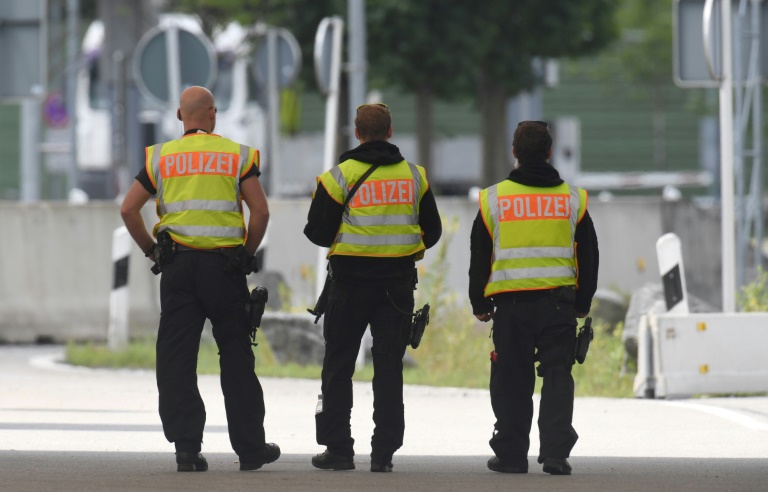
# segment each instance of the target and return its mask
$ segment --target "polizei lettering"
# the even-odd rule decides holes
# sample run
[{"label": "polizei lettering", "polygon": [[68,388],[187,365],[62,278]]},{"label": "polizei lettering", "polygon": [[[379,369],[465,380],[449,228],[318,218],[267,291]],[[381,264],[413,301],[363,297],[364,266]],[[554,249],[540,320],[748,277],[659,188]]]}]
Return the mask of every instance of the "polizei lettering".
[{"label": "polizei lettering", "polygon": [[570,195],[566,194],[528,194],[524,195],[514,195],[502,196],[498,198],[499,218],[500,221],[526,220],[569,219],[571,213],[570,204]]},{"label": "polizei lettering", "polygon": [[350,203],[350,207],[354,208],[363,207],[385,205],[413,204],[415,200],[414,197],[414,184],[412,179],[404,179],[400,180],[383,180],[367,181],[361,184]]},{"label": "polizei lettering", "polygon": [[163,178],[202,174],[210,174],[234,176],[236,172],[235,161],[235,155],[230,153],[214,152],[191,152],[172,154],[162,156],[160,165]]}]

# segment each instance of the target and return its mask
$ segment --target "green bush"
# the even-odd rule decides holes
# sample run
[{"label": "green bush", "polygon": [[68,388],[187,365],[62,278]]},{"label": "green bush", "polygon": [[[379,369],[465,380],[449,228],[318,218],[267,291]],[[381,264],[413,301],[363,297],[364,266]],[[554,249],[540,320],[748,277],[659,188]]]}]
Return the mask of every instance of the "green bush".
[{"label": "green bush", "polygon": [[757,275],[754,281],[742,287],[738,297],[740,307],[743,312],[763,312],[768,311],[768,273],[759,267]]}]

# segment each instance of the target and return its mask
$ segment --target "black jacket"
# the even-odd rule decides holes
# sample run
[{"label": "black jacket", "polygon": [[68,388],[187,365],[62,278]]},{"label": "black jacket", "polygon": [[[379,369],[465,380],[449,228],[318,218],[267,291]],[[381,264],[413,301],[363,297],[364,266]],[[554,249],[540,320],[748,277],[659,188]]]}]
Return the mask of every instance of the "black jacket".
[{"label": "black jacket", "polygon": [[[591,306],[591,302],[597,287],[599,260],[598,242],[594,226],[587,210],[575,229],[575,237],[578,271],[575,307],[577,313],[589,313]],[[493,312],[493,300],[484,296],[484,290],[490,276],[493,243],[479,211],[472,228],[470,249],[471,253],[469,275],[469,296],[474,314]],[[564,183],[556,169],[545,162],[540,162],[533,165],[521,166],[511,171],[507,179],[520,184],[537,187],[553,187]],[[541,291],[524,291],[526,292],[500,293],[493,297],[500,297],[513,295],[534,296],[542,295]]]},{"label": "black jacket", "polygon": [[[412,276],[415,262],[412,257],[383,258],[340,255],[333,255],[330,260],[330,265],[335,277],[345,279],[370,281],[396,279]],[[342,221],[343,205],[331,198],[322,183],[318,183],[309,211],[304,233],[309,240],[318,246],[329,247],[333,244]],[[339,163],[352,159],[367,163],[383,166],[396,164],[404,160],[399,150],[395,145],[382,141],[371,141],[363,144],[342,154]],[[424,244],[428,249],[438,242],[442,232],[442,224],[431,188],[428,188],[419,205],[419,224],[422,230]]]}]

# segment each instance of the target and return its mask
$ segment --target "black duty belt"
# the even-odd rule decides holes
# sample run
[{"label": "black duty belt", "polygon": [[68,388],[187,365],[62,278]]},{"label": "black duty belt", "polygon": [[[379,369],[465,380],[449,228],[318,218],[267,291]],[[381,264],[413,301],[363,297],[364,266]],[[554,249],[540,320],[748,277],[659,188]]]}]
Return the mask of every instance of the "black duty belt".
[{"label": "black duty belt", "polygon": [[223,248],[203,249],[199,249],[193,248],[177,243],[176,242],[175,247],[177,252],[193,251],[194,252],[205,252],[220,253]]}]

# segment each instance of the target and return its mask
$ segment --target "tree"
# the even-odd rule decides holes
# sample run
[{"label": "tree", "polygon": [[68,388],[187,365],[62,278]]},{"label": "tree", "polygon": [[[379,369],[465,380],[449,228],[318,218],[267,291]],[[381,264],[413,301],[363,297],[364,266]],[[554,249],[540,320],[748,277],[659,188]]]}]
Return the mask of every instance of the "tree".
[{"label": "tree", "polygon": [[370,77],[373,82],[377,80],[416,96],[416,136],[418,152],[418,163],[426,168],[429,175],[432,167],[432,157],[431,148],[434,137],[432,114],[433,99],[454,100],[473,94],[473,72],[469,57],[455,55],[467,51],[470,41],[464,31],[468,9],[468,3],[460,0],[371,0],[367,6],[368,50]]},{"label": "tree", "polygon": [[[509,97],[536,84],[532,66],[533,58],[574,56],[592,53],[605,46],[614,37],[613,20],[615,0],[516,0],[486,0],[482,2],[459,0],[367,0],[368,47],[371,77],[417,95],[417,133],[420,162],[429,167],[431,163],[430,146],[432,135],[431,106],[434,98],[451,99],[475,96],[481,111],[483,150],[484,184],[490,184],[505,175],[509,168],[506,134],[506,105]],[[182,6],[199,14],[207,25],[234,18],[246,24],[258,19],[284,26],[292,31],[301,44],[305,62],[304,79],[314,73],[311,63],[315,31],[320,20],[327,15],[346,12],[346,2],[342,0],[173,0],[172,5]]]},{"label": "tree", "polygon": [[474,96],[481,112],[483,180],[486,185],[499,180],[509,170],[506,109],[508,98],[536,84],[532,66],[534,57],[555,57],[574,56],[592,53],[605,46],[614,36],[613,22],[614,2],[610,0],[550,0],[546,2],[539,0],[489,0],[479,3],[456,0],[373,0],[368,3],[369,50],[372,74],[403,90],[417,94],[417,133],[422,163],[429,165],[429,143],[432,134],[431,105],[432,98],[451,99]]},{"label": "tree", "polygon": [[593,53],[606,45],[614,36],[613,12],[615,3],[610,0],[551,0],[544,2],[537,0],[520,0],[513,2],[495,0],[484,2],[471,18],[471,33],[475,41],[469,54],[476,60],[478,96],[481,114],[483,172],[484,186],[493,183],[508,173],[509,167],[506,134],[506,106],[509,97],[530,88],[536,83],[531,62],[536,57],[548,58],[573,57]]}]

